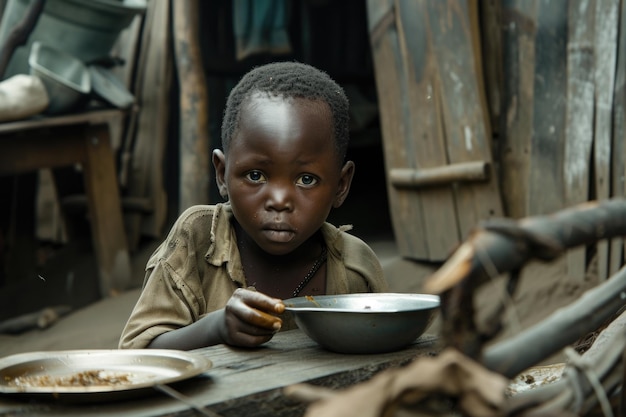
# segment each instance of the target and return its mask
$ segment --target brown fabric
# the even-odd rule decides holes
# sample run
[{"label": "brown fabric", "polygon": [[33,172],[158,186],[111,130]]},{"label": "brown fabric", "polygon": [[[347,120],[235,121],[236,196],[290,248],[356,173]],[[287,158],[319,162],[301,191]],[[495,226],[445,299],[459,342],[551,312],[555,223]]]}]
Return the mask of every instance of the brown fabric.
[{"label": "brown fabric", "polygon": [[[308,407],[305,417],[380,417],[393,415],[397,407],[414,405],[434,394],[443,395],[458,399],[458,406],[463,415],[475,417],[489,417],[502,415],[502,408],[505,402],[505,391],[509,381],[499,374],[493,373],[454,349],[446,349],[437,357],[420,357],[407,367],[383,371],[370,380],[338,392],[328,399],[328,390],[320,393],[321,399]],[[311,391],[303,388],[303,396],[298,391],[298,386],[294,386],[288,391],[292,397],[311,397]]]},{"label": "brown fabric", "polygon": [[[141,295],[123,331],[119,344],[119,348],[144,348],[158,335],[193,323],[208,313],[224,307],[236,288],[248,286],[242,267],[234,230],[231,225],[232,213],[229,204],[219,204],[215,206],[200,205],[189,208],[177,220],[166,239],[156,250],[148,261]],[[328,249],[326,294],[334,294],[372,292],[384,292],[388,290],[381,266],[373,250],[361,240],[325,222],[321,229]],[[292,322],[284,325],[282,330],[294,328]]]}]

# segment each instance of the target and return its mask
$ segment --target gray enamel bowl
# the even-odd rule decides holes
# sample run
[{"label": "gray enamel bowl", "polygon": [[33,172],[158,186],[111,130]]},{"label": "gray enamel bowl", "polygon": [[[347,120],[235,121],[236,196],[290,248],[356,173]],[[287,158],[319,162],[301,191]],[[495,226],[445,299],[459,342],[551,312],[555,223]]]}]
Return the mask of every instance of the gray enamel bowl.
[{"label": "gray enamel bowl", "polygon": [[388,352],[403,349],[421,336],[432,322],[439,307],[440,301],[439,296],[424,294],[376,293],[353,294],[298,297],[284,300],[286,310],[292,313],[299,328],[322,347],[335,352],[366,354]]},{"label": "gray enamel bowl", "polygon": [[91,81],[88,69],[82,61],[67,53],[48,45],[37,41],[33,43],[29,57],[30,73],[41,78],[50,99],[49,107],[44,112],[48,114],[57,114],[66,113],[79,108],[87,102],[91,89]]}]

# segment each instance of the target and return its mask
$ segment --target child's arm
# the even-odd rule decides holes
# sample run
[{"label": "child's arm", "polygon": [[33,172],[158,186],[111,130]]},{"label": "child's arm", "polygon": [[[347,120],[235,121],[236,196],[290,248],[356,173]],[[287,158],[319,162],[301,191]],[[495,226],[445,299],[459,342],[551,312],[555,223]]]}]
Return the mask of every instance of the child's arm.
[{"label": "child's arm", "polygon": [[253,347],[269,341],[281,327],[282,320],[274,315],[284,312],[284,305],[281,300],[270,297],[262,293],[245,289],[237,289],[224,308],[210,313],[199,320],[187,326],[161,334],[154,339],[147,347],[152,348],[162,348],[188,350],[223,343],[245,347]]}]

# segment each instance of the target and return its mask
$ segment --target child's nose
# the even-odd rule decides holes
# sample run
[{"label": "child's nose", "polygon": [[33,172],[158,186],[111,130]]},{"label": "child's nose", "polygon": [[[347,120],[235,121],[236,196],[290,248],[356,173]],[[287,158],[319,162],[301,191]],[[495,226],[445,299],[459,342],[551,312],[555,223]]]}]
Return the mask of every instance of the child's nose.
[{"label": "child's nose", "polygon": [[293,204],[290,192],[290,187],[286,185],[274,184],[268,187],[268,196],[266,202],[266,209],[271,210],[275,210],[279,211],[290,210],[293,208]]}]

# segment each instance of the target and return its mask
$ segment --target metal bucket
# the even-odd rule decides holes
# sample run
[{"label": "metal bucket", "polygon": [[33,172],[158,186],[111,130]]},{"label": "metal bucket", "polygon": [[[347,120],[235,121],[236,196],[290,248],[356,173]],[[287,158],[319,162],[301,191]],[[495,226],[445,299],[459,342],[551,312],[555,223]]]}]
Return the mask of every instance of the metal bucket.
[{"label": "metal bucket", "polygon": [[[28,58],[31,46],[36,41],[45,42],[85,62],[108,56],[121,31],[130,25],[136,15],[144,13],[147,5],[146,0],[47,0],[37,23],[30,35],[26,45],[16,48],[3,77],[7,78],[16,74],[29,74]],[[0,25],[0,47],[2,47],[14,26],[24,17],[30,6],[31,0],[9,0],[5,8]]]}]

